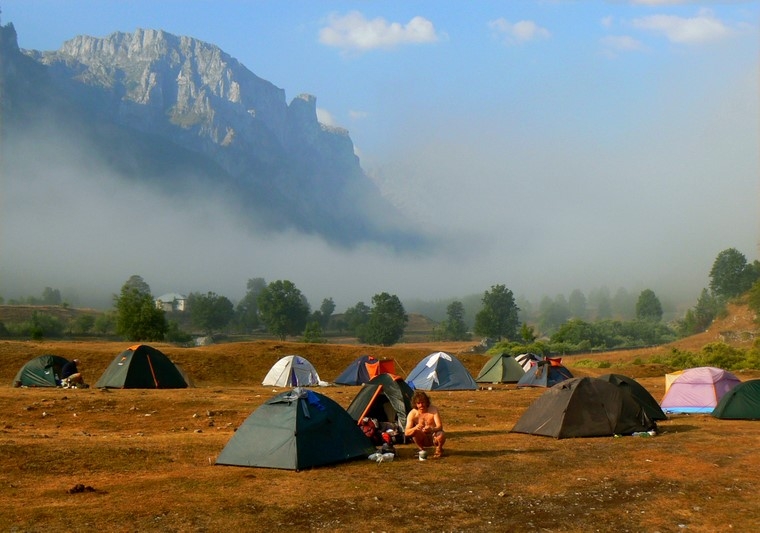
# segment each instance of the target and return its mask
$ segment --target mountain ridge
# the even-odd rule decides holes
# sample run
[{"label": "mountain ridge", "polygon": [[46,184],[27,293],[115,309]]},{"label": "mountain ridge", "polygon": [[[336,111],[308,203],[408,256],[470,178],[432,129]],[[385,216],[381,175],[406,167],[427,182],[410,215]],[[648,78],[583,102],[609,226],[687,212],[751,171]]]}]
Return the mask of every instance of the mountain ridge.
[{"label": "mountain ridge", "polygon": [[[132,33],[115,32],[104,38],[78,36],[65,42],[58,51],[46,52],[18,49],[16,31],[12,24],[2,27],[2,105],[10,119],[3,127],[3,137],[29,146],[22,133],[38,123],[54,137],[81,136],[81,146],[96,146],[95,153],[119,174],[161,190],[189,194],[197,183],[224,196],[227,206],[255,231],[281,231],[292,229],[319,237],[336,246],[353,247],[367,242],[399,249],[418,249],[429,243],[384,196],[362,168],[347,130],[319,123],[316,111],[316,96],[301,93],[287,103],[284,90],[259,77],[215,45],[158,30],[139,29]],[[16,152],[7,151],[7,169],[13,171],[24,167]],[[29,92],[22,88],[35,84],[39,89]]]}]

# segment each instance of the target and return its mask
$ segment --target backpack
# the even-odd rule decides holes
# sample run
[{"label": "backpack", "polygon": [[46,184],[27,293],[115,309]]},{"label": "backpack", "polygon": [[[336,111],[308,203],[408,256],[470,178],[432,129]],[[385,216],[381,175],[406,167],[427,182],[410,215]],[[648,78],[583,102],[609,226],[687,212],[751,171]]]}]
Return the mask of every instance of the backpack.
[{"label": "backpack", "polygon": [[383,441],[382,435],[379,430],[379,426],[376,420],[365,417],[359,422],[359,426],[367,437],[371,440],[374,445],[381,445]]}]

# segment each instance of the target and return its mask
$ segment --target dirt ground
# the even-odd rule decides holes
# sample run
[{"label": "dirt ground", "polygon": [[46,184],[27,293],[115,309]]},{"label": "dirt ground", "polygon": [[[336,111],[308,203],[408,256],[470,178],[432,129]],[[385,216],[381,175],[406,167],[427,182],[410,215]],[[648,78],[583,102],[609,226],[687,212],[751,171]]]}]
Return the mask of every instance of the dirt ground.
[{"label": "dirt ground", "polygon": [[[661,433],[654,437],[611,437],[563,440],[509,433],[518,418],[543,389],[516,389],[514,385],[486,385],[479,391],[432,392],[431,397],[442,413],[449,440],[445,458],[420,462],[413,457],[413,445],[399,446],[399,458],[387,464],[362,460],[298,472],[213,465],[216,457],[241,422],[264,401],[281,390],[259,385],[268,368],[283,355],[295,353],[307,356],[325,380],[332,380],[359,354],[396,358],[402,376],[432,350],[454,352],[475,376],[488,356],[467,352],[473,343],[403,345],[385,349],[352,345],[312,345],[276,342],[237,343],[186,349],[153,343],[183,367],[197,387],[180,390],[16,389],[9,386],[19,366],[36,355],[51,353],[82,360],[81,369],[92,384],[127,343],[43,342],[0,342],[0,531],[271,531],[565,531],[590,532],[751,531],[760,523],[757,473],[760,469],[760,422],[719,420],[707,415],[677,415],[659,424]],[[611,371],[635,377],[659,400],[664,392],[664,373],[670,369],[646,363],[646,358],[659,349],[566,357],[565,362],[575,375],[597,375]],[[347,407],[359,387],[321,387],[317,390]],[[611,369],[573,368],[578,358],[610,361]],[[740,373],[740,379],[758,378],[760,373]],[[720,325],[699,342],[710,342]]]}]

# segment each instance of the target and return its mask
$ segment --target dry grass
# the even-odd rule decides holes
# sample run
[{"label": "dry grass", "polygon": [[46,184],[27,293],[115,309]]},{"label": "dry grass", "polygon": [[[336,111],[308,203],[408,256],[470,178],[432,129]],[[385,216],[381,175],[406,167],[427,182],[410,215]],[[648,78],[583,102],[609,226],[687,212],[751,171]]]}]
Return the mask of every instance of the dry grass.
[{"label": "dry grass", "polygon": [[[240,343],[188,349],[155,344],[183,366],[199,387],[172,391],[12,389],[9,385],[17,369],[29,358],[46,352],[82,359],[85,374],[92,383],[127,343],[41,342],[0,342],[0,405],[0,531],[271,531],[284,530],[307,531],[749,531],[760,521],[760,510],[757,506],[760,428],[756,422],[722,421],[703,415],[677,416],[660,424],[662,434],[652,438],[631,437],[557,440],[508,432],[522,413],[542,391],[503,386],[471,392],[436,392],[431,395],[443,413],[449,440],[446,458],[422,462],[413,459],[411,446],[400,446],[400,458],[388,464],[358,461],[300,472],[215,466],[214,460],[243,419],[276,391],[259,383],[268,369],[281,355],[299,352],[314,363],[323,379],[334,379],[351,360],[363,353],[396,358],[405,373],[432,350],[444,349],[458,354],[470,371],[477,374],[487,356],[463,353],[472,343],[453,345],[407,345],[384,349],[351,345],[311,345],[271,342]],[[630,364],[637,357],[645,359],[652,350],[583,356],[612,362],[611,370],[573,369],[571,357],[564,360],[578,376],[613,371],[637,377],[658,400],[663,396],[665,367]],[[329,387],[318,390],[346,407],[354,397],[357,387]]]}]

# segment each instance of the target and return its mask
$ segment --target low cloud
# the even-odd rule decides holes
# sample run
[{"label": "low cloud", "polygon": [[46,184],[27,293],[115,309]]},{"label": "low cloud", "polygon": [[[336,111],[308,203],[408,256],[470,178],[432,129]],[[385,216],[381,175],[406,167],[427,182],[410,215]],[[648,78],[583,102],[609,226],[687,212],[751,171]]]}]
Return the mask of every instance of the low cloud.
[{"label": "low cloud", "polygon": [[366,51],[374,49],[390,49],[401,45],[433,43],[441,39],[432,22],[421,16],[414,17],[405,24],[397,22],[389,22],[380,17],[369,20],[361,13],[356,10],[342,16],[334,15],[329,18],[328,25],[319,31],[319,42],[328,46],[339,48],[345,51]]},{"label": "low cloud", "polygon": [[551,34],[548,29],[538,26],[534,21],[525,20],[514,23],[502,18],[489,21],[488,26],[493,32],[495,36],[506,44],[518,44],[536,40],[549,38]]},{"label": "low cloud", "polygon": [[316,111],[318,121],[323,124],[330,126],[338,126],[338,123],[330,112],[322,108],[317,108]]}]

